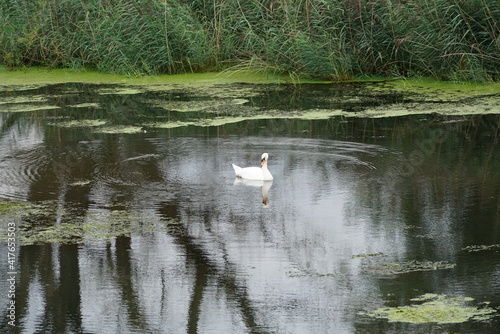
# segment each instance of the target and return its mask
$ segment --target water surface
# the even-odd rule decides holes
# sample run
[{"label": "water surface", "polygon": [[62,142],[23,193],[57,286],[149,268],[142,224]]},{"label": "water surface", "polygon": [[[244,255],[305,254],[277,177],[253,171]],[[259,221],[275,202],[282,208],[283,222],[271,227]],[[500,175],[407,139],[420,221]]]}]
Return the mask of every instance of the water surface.
[{"label": "water surface", "polygon": [[[498,94],[487,95],[477,108],[485,113],[462,113],[470,100],[423,101],[418,95],[374,90],[378,84],[321,85],[260,85],[232,84],[194,93],[182,87],[147,89],[112,85],[58,84],[22,90],[0,91],[0,193],[0,219],[6,232],[8,222],[14,222],[17,230],[16,265],[16,327],[9,326],[6,307],[2,307],[1,329],[14,333],[80,332],[87,333],[423,333],[434,332],[495,333],[500,323],[497,316],[443,324],[438,318],[427,323],[393,322],[369,314],[382,307],[401,307],[422,304],[413,300],[427,294],[470,299],[466,305],[498,313],[500,300],[500,171]],[[269,152],[269,168],[275,179],[271,184],[249,184],[236,179],[230,165],[257,166],[262,152]],[[372,117],[384,109],[402,109],[417,109],[413,115]],[[2,285],[0,303],[8,306],[7,285]],[[422,113],[422,104],[436,107],[437,113]],[[7,254],[7,243],[2,239],[2,253]],[[2,282],[9,278],[3,269]]]}]

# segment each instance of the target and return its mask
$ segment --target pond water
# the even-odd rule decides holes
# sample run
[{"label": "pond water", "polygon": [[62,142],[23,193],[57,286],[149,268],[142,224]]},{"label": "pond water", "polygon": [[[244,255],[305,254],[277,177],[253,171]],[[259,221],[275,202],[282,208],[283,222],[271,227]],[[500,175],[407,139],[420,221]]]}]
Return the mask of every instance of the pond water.
[{"label": "pond water", "polygon": [[[182,85],[136,87],[74,83],[0,89],[0,218],[1,224],[1,332],[24,333],[497,333],[499,328],[500,286],[500,93],[459,98],[442,95],[409,93],[392,89],[383,83],[284,85],[231,84],[190,89]],[[268,152],[273,182],[250,183],[235,179],[231,165],[259,166],[261,153]],[[7,232],[15,231],[15,249],[11,258],[7,236]]]}]

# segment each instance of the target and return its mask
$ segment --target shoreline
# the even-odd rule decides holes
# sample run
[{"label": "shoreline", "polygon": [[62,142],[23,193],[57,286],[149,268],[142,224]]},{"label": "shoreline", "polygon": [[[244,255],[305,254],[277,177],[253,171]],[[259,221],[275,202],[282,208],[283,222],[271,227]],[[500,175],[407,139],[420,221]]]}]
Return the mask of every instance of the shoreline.
[{"label": "shoreline", "polygon": [[[368,80],[361,79],[343,82],[309,81],[295,82],[289,77],[260,72],[220,72],[196,73],[139,77],[128,77],[124,75],[108,74],[92,71],[76,71],[65,69],[51,69],[40,67],[32,67],[22,70],[10,71],[0,65],[0,92],[29,90],[57,84],[73,83],[122,86],[121,90],[96,88],[102,95],[111,93],[126,95],[152,91],[162,91],[181,90],[193,95],[213,96],[217,98],[242,100],[255,93],[254,90],[262,90],[262,85],[291,85],[299,89],[306,89],[307,85],[359,85],[361,97],[351,96],[337,97],[347,103],[363,97],[373,100],[382,99],[391,94],[403,96],[405,101],[378,107],[374,106],[361,112],[347,112],[342,110],[321,108],[304,112],[273,115],[258,112],[247,115],[234,115],[221,123],[245,119],[278,118],[291,118],[320,119],[338,116],[380,118],[433,113],[454,116],[486,114],[500,114],[500,83],[458,83],[439,81],[428,79],[404,79],[379,78]],[[10,105],[15,102],[3,101]],[[233,86],[228,91],[228,86]]]}]

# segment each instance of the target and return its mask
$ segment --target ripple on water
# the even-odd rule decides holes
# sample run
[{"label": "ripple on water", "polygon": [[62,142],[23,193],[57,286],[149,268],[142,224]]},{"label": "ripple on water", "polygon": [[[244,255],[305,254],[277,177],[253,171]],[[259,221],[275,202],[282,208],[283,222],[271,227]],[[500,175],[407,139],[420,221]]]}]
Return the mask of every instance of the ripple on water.
[{"label": "ripple on water", "polygon": [[102,151],[102,146],[79,148],[47,148],[39,144],[34,147],[22,149],[12,154],[5,152],[0,160],[0,177],[2,197],[10,199],[23,199],[28,191],[34,193],[48,191],[54,184],[81,185],[84,179],[86,185],[95,182],[108,186],[142,187],[148,184],[158,184],[191,186],[190,190],[209,191],[207,185],[228,181],[232,182],[234,177],[230,164],[234,163],[244,166],[258,165],[260,155],[264,152],[270,152],[270,169],[276,175],[278,180],[285,179],[296,170],[313,168],[324,173],[334,173],[335,169],[357,167],[367,171],[377,169],[378,157],[385,154],[388,150],[382,146],[353,142],[296,138],[269,138],[264,141],[260,138],[245,137],[224,139],[160,138],[148,139],[148,144],[153,146],[150,152],[123,154],[114,156]]},{"label": "ripple on water", "polygon": [[11,200],[24,200],[28,189],[32,187],[33,184],[40,180],[46,171],[48,165],[48,161],[44,156],[44,151],[42,147],[37,147],[34,149],[21,152],[11,155],[6,155],[0,158],[0,178],[1,196]]}]

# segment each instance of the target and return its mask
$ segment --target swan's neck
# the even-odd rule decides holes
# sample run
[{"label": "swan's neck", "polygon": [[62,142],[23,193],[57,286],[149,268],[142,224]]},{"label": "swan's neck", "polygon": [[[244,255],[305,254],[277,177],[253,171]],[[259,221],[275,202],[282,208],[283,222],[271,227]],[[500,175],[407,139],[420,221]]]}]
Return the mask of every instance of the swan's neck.
[{"label": "swan's neck", "polygon": [[262,166],[263,178],[266,180],[272,180],[273,178],[269,170],[268,171],[267,162]]}]

